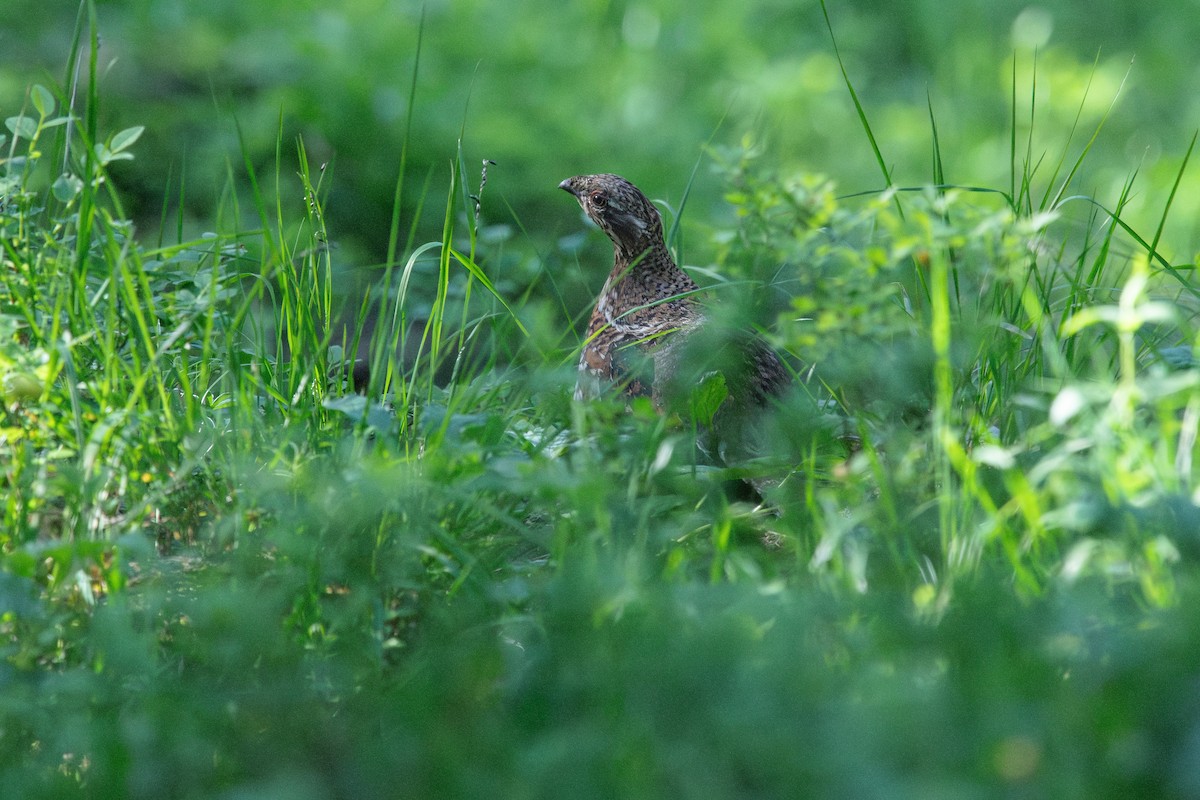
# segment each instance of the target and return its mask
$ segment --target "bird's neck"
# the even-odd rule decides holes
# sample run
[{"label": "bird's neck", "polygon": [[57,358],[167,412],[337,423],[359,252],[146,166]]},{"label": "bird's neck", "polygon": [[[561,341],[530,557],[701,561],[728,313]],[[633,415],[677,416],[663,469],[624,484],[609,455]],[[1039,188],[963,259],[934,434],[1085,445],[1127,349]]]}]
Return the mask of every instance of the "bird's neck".
[{"label": "bird's neck", "polygon": [[613,285],[624,279],[638,280],[642,278],[667,273],[683,273],[678,267],[661,237],[645,237],[629,242],[616,242],[614,248],[614,266],[609,278],[609,284]]},{"label": "bird's neck", "polygon": [[677,265],[660,237],[658,240],[645,240],[638,246],[625,248],[618,244],[615,248],[614,266],[604,285],[597,308],[599,320],[613,325],[620,318],[634,319],[657,313],[653,309],[665,302],[680,303],[689,308],[694,301],[691,295],[698,287]]}]

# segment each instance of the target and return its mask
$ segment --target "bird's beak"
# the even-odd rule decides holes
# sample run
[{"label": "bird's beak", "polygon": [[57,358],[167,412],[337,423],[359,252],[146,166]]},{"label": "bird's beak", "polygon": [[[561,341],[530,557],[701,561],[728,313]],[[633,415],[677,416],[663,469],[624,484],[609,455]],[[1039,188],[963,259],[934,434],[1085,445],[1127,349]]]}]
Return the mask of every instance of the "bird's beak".
[{"label": "bird's beak", "polygon": [[571,179],[566,179],[559,184],[559,188],[570,193],[574,196],[578,196],[575,191],[571,185]]}]

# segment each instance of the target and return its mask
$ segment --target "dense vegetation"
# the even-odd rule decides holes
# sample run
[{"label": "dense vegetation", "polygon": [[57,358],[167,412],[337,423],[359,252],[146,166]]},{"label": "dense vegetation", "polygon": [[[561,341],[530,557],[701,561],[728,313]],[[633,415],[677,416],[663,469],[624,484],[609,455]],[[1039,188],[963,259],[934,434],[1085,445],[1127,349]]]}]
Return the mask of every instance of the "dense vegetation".
[{"label": "dense vegetation", "polygon": [[[340,224],[359,212],[309,128],[300,137],[274,105],[270,141],[250,119],[240,141],[205,140],[226,178],[198,191],[153,153],[170,123],[107,110],[96,8],[83,2],[64,84],[32,83],[6,112],[0,164],[0,780],[7,797],[192,797],[1186,797],[1200,795],[1200,637],[1189,608],[1200,599],[1200,480],[1194,460],[1200,417],[1194,266],[1173,255],[1192,235],[1171,216],[1194,207],[1186,133],[1174,161],[1111,183],[1111,160],[1089,172],[1111,119],[1104,105],[1050,106],[1058,149],[1044,150],[1036,75],[1009,65],[1002,135],[982,148],[992,182],[955,187],[935,104],[919,105],[928,173],[900,182],[854,80],[840,86],[876,191],[850,194],[778,157],[754,136],[714,138],[694,184],[676,177],[662,209],[676,247],[719,313],[760,328],[797,369],[799,390],[768,419],[773,446],[753,462],[722,469],[698,457],[693,426],[641,403],[572,401],[583,291],[600,283],[606,247],[550,181],[519,185],[469,151],[461,106],[430,127],[406,110],[461,79],[438,72],[466,46],[440,32],[435,6],[397,91],[401,140],[344,166],[352,186],[375,204],[367,227]],[[663,132],[660,155],[686,140],[685,177],[711,132],[700,113]],[[569,107],[552,116],[573,164],[594,145]],[[622,70],[657,52],[615,7],[600,3],[627,40]],[[332,59],[323,89],[350,103],[366,88],[348,77],[356,62]],[[788,476],[758,504],[730,489],[747,470]],[[270,27],[245,26],[266,40],[240,57],[267,59]],[[385,25],[360,57],[394,44]],[[532,40],[554,40],[529,13]],[[838,77],[840,60],[826,43],[820,51]],[[354,359],[371,368],[355,392]],[[744,13],[787,16],[767,2]],[[401,8],[414,36],[422,13]],[[583,2],[563,13],[602,13]]]}]

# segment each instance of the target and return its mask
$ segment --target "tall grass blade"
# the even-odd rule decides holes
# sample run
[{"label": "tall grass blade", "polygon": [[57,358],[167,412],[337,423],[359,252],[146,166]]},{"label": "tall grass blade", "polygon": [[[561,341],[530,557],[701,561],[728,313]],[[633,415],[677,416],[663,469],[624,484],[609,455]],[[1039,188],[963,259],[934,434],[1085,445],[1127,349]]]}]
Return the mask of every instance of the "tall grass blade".
[{"label": "tall grass blade", "polygon": [[1083,162],[1099,137],[1100,133],[1116,105],[1132,70],[1132,63],[1122,80],[1109,105],[1094,129],[1090,138],[1079,154],[1054,196],[1053,200],[1049,199],[1050,191],[1065,161],[1070,144],[1083,113],[1087,97],[1099,65],[1099,53],[1094,63],[1078,107],[1059,162],[1050,178],[1041,206],[1042,209],[1055,207],[1071,185]]},{"label": "tall grass blade", "polygon": [[885,181],[885,188],[890,188],[893,184],[891,173],[888,168],[868,119],[864,108],[850,79],[838,45],[825,0],[821,0],[820,4],[831,40],[835,56],[845,84],[849,92],[861,125],[868,139],[871,148]]}]

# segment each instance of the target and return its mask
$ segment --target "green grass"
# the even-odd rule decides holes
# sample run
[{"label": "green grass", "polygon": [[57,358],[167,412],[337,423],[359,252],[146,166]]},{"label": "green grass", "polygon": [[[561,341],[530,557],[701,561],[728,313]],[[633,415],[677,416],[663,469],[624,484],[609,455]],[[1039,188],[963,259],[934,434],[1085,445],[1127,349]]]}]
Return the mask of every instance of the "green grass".
[{"label": "green grass", "polygon": [[[1192,265],[1165,262],[1161,232],[1142,237],[1118,219],[1132,191],[1161,194],[1164,223],[1186,165],[1172,187],[1130,185],[1114,202],[1069,195],[1092,143],[1044,156],[1019,144],[1014,68],[1012,186],[1005,192],[947,185],[933,104],[930,187],[894,187],[864,105],[854,104],[889,189],[846,198],[817,176],[775,172],[750,150],[714,150],[735,220],[713,236],[720,268],[706,275],[721,308],[765,329],[808,381],[769,421],[772,446],[753,468],[788,474],[761,507],[728,496],[726,472],[698,462],[690,428],[639,403],[571,401],[578,339],[554,290],[507,297],[500,273],[520,245],[487,238],[483,176],[452,151],[448,194],[419,201],[444,208],[441,239],[402,242],[408,165],[401,150],[387,262],[373,294],[341,309],[325,211],[336,176],[279,136],[273,173],[263,176],[248,158],[235,167],[212,234],[188,241],[166,207],[161,231],[133,231],[110,171],[135,154],[141,128],[99,131],[94,59],[82,94],[32,87],[27,106],[8,116],[0,174],[0,514],[0,782],[13,797],[766,797],[796,794],[836,797],[1193,796],[1195,720],[1197,478],[1193,457],[1200,418]],[[366,393],[353,393],[346,371],[359,351],[372,365]],[[541,255],[547,276],[577,266],[566,249]],[[306,214],[291,219],[280,197],[303,194]],[[241,208],[231,182],[245,181],[254,206]]]}]

